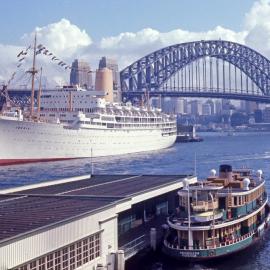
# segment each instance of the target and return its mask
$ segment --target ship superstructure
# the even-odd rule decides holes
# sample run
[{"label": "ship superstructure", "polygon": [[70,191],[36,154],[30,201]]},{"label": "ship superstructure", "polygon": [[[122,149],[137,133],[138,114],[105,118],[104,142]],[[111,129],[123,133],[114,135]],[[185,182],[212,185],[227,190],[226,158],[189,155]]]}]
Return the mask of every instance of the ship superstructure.
[{"label": "ship superstructure", "polygon": [[252,170],[247,169],[243,169],[232,171],[231,165],[221,165],[219,176],[215,176],[215,170],[212,170],[212,175],[205,180],[189,186],[187,183],[183,189],[178,192],[179,198],[179,206],[175,214],[168,218],[168,222],[169,230],[164,241],[163,249],[166,254],[177,259],[190,260],[188,261],[206,260],[225,256],[247,248],[258,240],[269,226],[269,207],[267,203],[268,200],[265,188],[265,182],[260,169],[254,177]]}]

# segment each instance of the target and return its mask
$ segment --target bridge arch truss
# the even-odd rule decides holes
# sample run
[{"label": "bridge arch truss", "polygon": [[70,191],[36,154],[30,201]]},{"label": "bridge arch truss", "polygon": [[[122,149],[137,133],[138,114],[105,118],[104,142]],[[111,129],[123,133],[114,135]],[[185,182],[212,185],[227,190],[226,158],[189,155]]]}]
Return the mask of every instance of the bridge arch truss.
[{"label": "bridge arch truss", "polygon": [[234,42],[219,40],[205,40],[178,44],[166,47],[149,54],[127,67],[120,72],[121,88],[124,95],[137,95],[146,91],[155,95],[161,94],[168,96],[207,96],[220,97],[255,100],[258,98],[261,100],[270,100],[270,61],[265,57],[251,48]]}]

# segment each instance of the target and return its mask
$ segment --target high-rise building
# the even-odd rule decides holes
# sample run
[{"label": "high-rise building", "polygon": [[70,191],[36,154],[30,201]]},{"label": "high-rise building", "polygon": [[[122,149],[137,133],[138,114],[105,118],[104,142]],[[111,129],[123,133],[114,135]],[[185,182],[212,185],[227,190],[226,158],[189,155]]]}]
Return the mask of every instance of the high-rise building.
[{"label": "high-rise building", "polygon": [[263,112],[263,121],[266,123],[270,123],[270,107],[266,107],[264,111]]},{"label": "high-rise building", "polygon": [[253,113],[254,111],[258,109],[258,104],[256,102],[250,101],[242,101],[241,100],[240,105],[241,110],[247,113]]},{"label": "high-rise building", "polygon": [[117,61],[114,59],[109,58],[105,57],[102,57],[99,62],[99,69],[106,68],[112,70],[113,82],[114,100],[114,101],[119,102],[121,99],[121,92],[120,79],[120,75]]},{"label": "high-rise building", "polygon": [[172,101],[170,97],[166,97],[162,99],[162,111],[166,113],[172,113],[173,111]]},{"label": "high-rise building", "polygon": [[210,107],[210,114],[208,115],[214,115],[215,113],[215,105],[213,101],[209,99],[205,102],[205,103],[209,105]]},{"label": "high-rise building", "polygon": [[184,114],[184,99],[182,98],[175,98],[175,113],[178,114]]},{"label": "high-rise building", "polygon": [[220,100],[216,100],[215,103],[215,108],[214,112],[215,114],[220,115],[222,111],[222,104]]},{"label": "high-rise building", "polygon": [[202,115],[207,116],[211,115],[212,113],[211,109],[211,105],[210,104],[206,102],[207,103],[202,104]]},{"label": "high-rise building", "polygon": [[70,84],[73,85],[79,85],[84,88],[89,89],[91,89],[93,85],[92,82],[92,74],[90,66],[87,62],[83,61],[84,60],[75,59],[72,64],[70,75]]},{"label": "high-rise building", "polygon": [[190,108],[190,114],[195,116],[197,115],[201,115],[202,113],[202,105],[200,101],[196,100],[192,100],[189,102]]}]

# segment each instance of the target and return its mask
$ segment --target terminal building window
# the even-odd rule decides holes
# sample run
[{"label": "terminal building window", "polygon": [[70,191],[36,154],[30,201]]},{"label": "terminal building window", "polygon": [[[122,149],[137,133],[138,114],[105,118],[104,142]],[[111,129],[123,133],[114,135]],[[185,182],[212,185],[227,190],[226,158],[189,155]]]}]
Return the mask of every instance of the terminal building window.
[{"label": "terminal building window", "polygon": [[120,220],[119,219],[118,226],[118,234],[120,235],[128,231],[133,227],[133,223],[135,222],[136,218],[136,216],[135,215],[132,215],[128,216]]},{"label": "terminal building window", "polygon": [[161,203],[156,205],[156,215],[167,215],[168,213],[168,201],[164,202]]},{"label": "terminal building window", "polygon": [[96,258],[100,257],[100,232],[95,234],[64,247],[55,251],[38,258],[29,262],[12,269],[13,270],[72,270],[90,262]]}]

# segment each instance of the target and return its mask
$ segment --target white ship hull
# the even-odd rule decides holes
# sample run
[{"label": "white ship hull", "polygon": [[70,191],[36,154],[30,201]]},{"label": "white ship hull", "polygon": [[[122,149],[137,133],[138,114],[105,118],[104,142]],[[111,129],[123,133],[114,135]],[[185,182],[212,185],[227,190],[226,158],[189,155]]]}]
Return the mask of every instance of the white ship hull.
[{"label": "white ship hull", "polygon": [[102,129],[70,129],[64,128],[62,124],[20,121],[0,119],[0,144],[1,148],[0,155],[0,165],[4,165],[42,161],[57,160],[105,156],[156,150],[169,147],[175,142],[176,134],[163,134],[161,129],[146,128],[138,129],[132,128],[128,129],[110,129],[106,128]]}]

